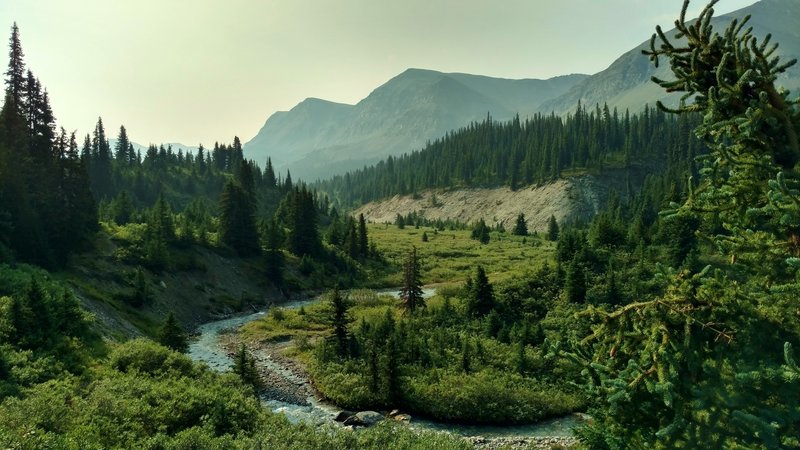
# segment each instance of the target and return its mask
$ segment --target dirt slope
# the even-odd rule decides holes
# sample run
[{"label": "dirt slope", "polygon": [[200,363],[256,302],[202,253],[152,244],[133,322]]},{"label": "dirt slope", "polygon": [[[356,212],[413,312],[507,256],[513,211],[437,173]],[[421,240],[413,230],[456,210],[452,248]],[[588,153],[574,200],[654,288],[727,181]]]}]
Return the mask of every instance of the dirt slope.
[{"label": "dirt slope", "polygon": [[597,213],[607,199],[610,188],[620,190],[623,181],[613,176],[584,175],[555,181],[548,184],[523,188],[513,191],[506,187],[489,189],[467,188],[425,191],[414,198],[410,196],[396,196],[386,200],[368,203],[355,211],[353,215],[363,214],[368,221],[379,223],[394,222],[397,214],[406,215],[415,211],[428,219],[454,219],[468,224],[483,218],[489,225],[502,224],[509,230],[513,227],[519,213],[524,213],[529,231],[546,231],[548,218],[553,214],[560,224],[589,219]]}]

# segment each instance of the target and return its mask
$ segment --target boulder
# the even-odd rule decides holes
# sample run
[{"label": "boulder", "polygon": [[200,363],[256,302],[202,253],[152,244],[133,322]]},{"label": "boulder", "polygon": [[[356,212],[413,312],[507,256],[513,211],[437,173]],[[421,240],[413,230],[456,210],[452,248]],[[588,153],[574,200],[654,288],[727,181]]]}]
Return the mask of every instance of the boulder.
[{"label": "boulder", "polygon": [[358,415],[352,415],[344,420],[343,424],[346,426],[356,427],[357,426],[366,426],[363,421],[356,416]]},{"label": "boulder", "polygon": [[354,415],[354,413],[350,411],[344,410],[342,411],[341,411],[335,416],[334,420],[337,422],[345,422],[346,420]]},{"label": "boulder", "polygon": [[385,417],[381,414],[377,412],[373,411],[360,411],[355,416],[366,426],[370,426],[382,421]]},{"label": "boulder", "polygon": [[383,420],[384,420],[384,416],[378,412],[372,411],[361,411],[349,417],[344,420],[343,424],[347,426],[362,426],[366,427],[371,426]]}]

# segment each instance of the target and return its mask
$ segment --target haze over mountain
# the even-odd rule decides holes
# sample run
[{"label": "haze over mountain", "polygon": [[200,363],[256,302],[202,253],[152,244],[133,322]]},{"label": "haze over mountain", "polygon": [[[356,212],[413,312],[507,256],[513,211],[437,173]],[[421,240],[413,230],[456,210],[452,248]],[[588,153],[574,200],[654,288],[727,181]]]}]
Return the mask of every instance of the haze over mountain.
[{"label": "haze over mountain", "polygon": [[[540,108],[541,111],[555,111],[558,115],[574,111],[578,101],[590,106],[606,103],[621,110],[639,111],[645,104],[654,104],[658,99],[668,104],[677,104],[678,94],[668,95],[657,85],[650,80],[654,76],[667,80],[672,76],[669,67],[665,60],[657,69],[641,51],[649,48],[649,39],[621,56],[605,70],[586,78],[572,87],[564,94],[543,103]],[[772,42],[780,44],[779,53],[785,61],[800,57],[800,0],[763,0],[755,4],[737,11],[717,17],[712,22],[717,32],[722,32],[733,18],[742,18],[748,14],[753,15],[748,24],[753,27],[754,34],[761,39],[768,34],[772,34]],[[800,66],[795,65],[777,83],[791,90],[800,88]],[[661,23],[662,27],[666,30],[672,29],[669,23]],[[668,34],[674,36],[674,30]]]},{"label": "haze over mountain", "polygon": [[587,76],[583,75],[569,75],[546,80],[525,79],[513,80],[455,73],[447,74],[429,70],[409,69],[373,91],[370,95],[355,105],[346,105],[313,98],[306,99],[288,112],[277,112],[270,117],[257,135],[244,146],[247,157],[263,163],[269,155],[280,170],[290,169],[294,177],[311,180],[375,162],[384,157],[419,149],[429,140],[439,137],[472,121],[484,119],[490,113],[496,120],[508,120],[518,113],[522,116],[535,112],[541,103],[562,93]]},{"label": "haze over mountain", "polygon": [[[508,120],[518,113],[522,118],[538,112],[566,114],[574,110],[579,101],[589,107],[605,103],[622,111],[629,109],[634,112],[659,100],[674,104],[678,95],[668,96],[651,80],[652,76],[669,78],[669,68],[665,63],[656,69],[640,51],[650,44],[647,40],[622,55],[606,69],[594,75],[570,75],[544,80],[513,80],[463,74],[448,74],[427,70],[409,69],[378,88],[355,106],[308,98],[289,111],[274,113],[254,138],[245,144],[246,156],[262,163],[269,155],[279,170],[291,170],[293,176],[311,181],[363,166],[388,156],[421,149],[425,143],[490,114],[495,120]],[[719,31],[733,19],[752,14],[751,25],[759,38],[772,33],[773,42],[780,42],[780,52],[786,60],[800,57],[800,3],[796,0],[763,0],[753,5],[715,19],[715,27]],[[791,90],[800,87],[800,67],[795,66],[778,82]]]}]

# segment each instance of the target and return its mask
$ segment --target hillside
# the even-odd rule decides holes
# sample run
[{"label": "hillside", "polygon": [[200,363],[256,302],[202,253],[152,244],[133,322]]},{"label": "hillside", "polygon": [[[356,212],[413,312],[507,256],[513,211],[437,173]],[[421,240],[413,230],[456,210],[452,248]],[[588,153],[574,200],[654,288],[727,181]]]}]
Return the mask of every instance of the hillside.
[{"label": "hillside", "polygon": [[513,191],[507,187],[491,188],[466,188],[447,190],[427,190],[415,196],[396,196],[380,201],[370,202],[354,211],[354,215],[363,214],[368,221],[376,223],[394,222],[397,213],[404,216],[415,213],[429,220],[454,220],[464,223],[474,223],[481,219],[491,226],[501,224],[507,229],[512,229],[519,213],[525,214],[529,232],[546,232],[548,219],[553,215],[560,224],[589,221],[602,209],[606,202],[610,191],[624,189],[623,177],[608,174],[603,176],[587,175],[572,177]]},{"label": "hillside", "polygon": [[489,114],[500,120],[508,120],[518,113],[524,116],[534,112],[538,105],[563,93],[586,76],[572,75],[545,80],[511,80],[456,73],[448,74],[429,70],[409,69],[376,89],[367,97],[355,105],[340,104],[318,99],[307,99],[287,112],[277,112],[270,117],[256,136],[244,145],[246,157],[262,162],[270,156],[278,170],[290,170],[294,177],[309,180],[325,177],[376,162],[383,157],[404,153],[420,148],[428,141],[439,137],[472,121],[484,119]]}]

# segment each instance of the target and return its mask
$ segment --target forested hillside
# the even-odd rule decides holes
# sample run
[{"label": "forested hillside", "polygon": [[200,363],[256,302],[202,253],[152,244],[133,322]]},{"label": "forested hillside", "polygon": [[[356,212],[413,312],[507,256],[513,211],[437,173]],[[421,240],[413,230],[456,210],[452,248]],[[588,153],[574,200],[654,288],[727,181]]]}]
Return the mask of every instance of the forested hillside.
[{"label": "forested hillside", "polygon": [[346,205],[356,205],[394,195],[406,195],[430,188],[509,186],[513,190],[526,185],[545,183],[566,176],[590,172],[601,172],[605,168],[627,169],[634,173],[630,195],[640,188],[645,174],[659,175],[665,173],[673,181],[685,179],[693,173],[694,157],[705,152],[705,146],[689,131],[698,125],[699,117],[690,115],[675,117],[655,108],[646,108],[640,113],[620,112],[597,105],[590,109],[579,106],[576,113],[565,118],[553,115],[541,115],[522,121],[518,118],[508,122],[495,122],[490,116],[483,122],[475,123],[434,141],[421,150],[395,158],[391,157],[373,166],[345,174],[316,184],[319,189]]}]

